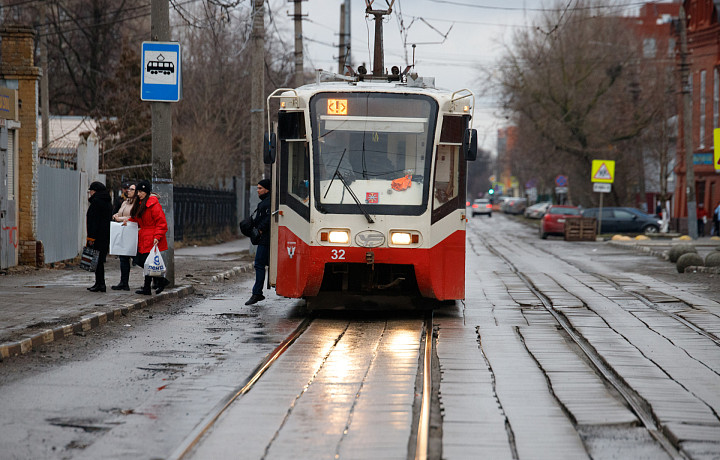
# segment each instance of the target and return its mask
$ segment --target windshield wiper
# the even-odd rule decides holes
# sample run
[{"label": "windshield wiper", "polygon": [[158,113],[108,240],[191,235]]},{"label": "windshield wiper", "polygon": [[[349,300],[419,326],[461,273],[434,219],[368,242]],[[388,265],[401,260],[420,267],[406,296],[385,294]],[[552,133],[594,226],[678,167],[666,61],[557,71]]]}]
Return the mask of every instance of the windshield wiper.
[{"label": "windshield wiper", "polygon": [[369,223],[374,223],[374,221],[366,210],[365,208],[345,180],[345,179],[339,171],[336,171],[335,174],[340,180],[343,185],[347,190],[359,208],[363,213]]},{"label": "windshield wiper", "polygon": [[323,197],[323,199],[325,199],[331,187],[336,176],[339,172],[339,168],[347,148],[345,148],[342,153],[332,177],[330,182]]},{"label": "windshield wiper", "polygon": [[363,213],[369,223],[374,223],[374,220],[372,219],[367,211],[348,184],[345,179],[339,171],[339,168],[345,153],[347,149],[344,149],[339,160],[335,171],[329,184],[323,197],[325,200],[333,182],[336,176],[338,177],[346,190],[348,191],[355,202],[359,208]]}]

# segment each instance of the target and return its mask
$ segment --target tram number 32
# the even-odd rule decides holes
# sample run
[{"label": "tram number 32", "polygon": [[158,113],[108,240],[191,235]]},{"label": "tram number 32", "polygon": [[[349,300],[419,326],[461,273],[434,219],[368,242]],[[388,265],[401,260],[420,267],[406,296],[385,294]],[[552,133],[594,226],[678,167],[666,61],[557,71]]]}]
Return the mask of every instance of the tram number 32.
[{"label": "tram number 32", "polygon": [[334,249],[330,252],[332,252],[331,259],[336,260],[344,260],[345,258],[345,250],[340,250]]}]

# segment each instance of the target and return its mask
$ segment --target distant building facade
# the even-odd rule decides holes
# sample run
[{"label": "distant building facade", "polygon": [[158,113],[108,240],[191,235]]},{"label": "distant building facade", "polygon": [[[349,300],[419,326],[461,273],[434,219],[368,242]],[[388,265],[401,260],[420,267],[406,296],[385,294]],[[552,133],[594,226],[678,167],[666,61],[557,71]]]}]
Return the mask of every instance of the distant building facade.
[{"label": "distant building facade", "polygon": [[[687,22],[688,60],[690,67],[690,85],[692,97],[692,140],[696,198],[696,202],[703,205],[708,210],[715,207],[720,201],[720,173],[716,172],[713,163],[713,130],[719,127],[720,70],[720,25],[718,21],[718,9],[720,5],[710,0],[685,0],[683,4],[686,12]],[[687,191],[685,160],[686,152],[683,140],[683,114],[680,110],[679,121],[679,130],[677,146],[677,158],[675,170],[678,184],[674,210],[674,216],[687,218]]]}]

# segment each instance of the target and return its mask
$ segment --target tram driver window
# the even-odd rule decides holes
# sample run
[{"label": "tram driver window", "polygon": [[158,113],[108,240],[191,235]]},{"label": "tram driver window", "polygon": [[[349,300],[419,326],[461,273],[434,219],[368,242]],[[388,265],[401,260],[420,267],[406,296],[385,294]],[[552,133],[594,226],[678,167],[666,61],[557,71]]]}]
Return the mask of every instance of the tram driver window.
[{"label": "tram driver window", "polygon": [[458,179],[459,173],[458,169],[459,161],[459,146],[439,145],[438,150],[435,168],[434,194],[434,207],[438,208],[455,198],[458,194]]}]

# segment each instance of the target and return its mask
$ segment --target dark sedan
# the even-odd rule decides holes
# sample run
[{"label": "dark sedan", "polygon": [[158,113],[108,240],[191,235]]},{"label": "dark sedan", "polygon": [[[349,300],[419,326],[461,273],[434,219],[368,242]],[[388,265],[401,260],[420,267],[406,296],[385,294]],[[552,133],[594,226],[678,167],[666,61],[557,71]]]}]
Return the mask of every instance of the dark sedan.
[{"label": "dark sedan", "polygon": [[[655,216],[649,215],[637,209],[628,207],[602,207],[602,220],[600,233],[658,233],[660,226],[660,222]],[[593,217],[600,220],[598,212],[601,208],[591,208],[583,210],[583,217]]]}]

